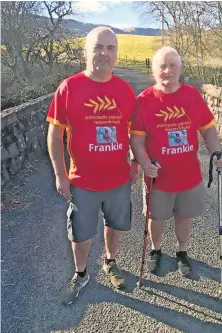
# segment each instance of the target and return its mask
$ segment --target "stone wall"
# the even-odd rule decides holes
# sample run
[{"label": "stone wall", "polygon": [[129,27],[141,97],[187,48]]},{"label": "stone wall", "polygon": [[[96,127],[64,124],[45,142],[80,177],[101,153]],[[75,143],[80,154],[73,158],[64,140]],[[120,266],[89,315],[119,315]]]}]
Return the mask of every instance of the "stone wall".
[{"label": "stone wall", "polygon": [[1,113],[1,184],[3,186],[18,172],[22,169],[27,160],[42,156],[42,154],[47,152],[46,145],[46,134],[48,125],[46,121],[46,116],[53,94],[49,94],[16,107],[5,110]]},{"label": "stone wall", "polygon": [[210,84],[204,84],[201,86],[201,90],[204,97],[215,118],[217,122],[217,129],[220,136],[222,139],[222,87],[217,87]]}]

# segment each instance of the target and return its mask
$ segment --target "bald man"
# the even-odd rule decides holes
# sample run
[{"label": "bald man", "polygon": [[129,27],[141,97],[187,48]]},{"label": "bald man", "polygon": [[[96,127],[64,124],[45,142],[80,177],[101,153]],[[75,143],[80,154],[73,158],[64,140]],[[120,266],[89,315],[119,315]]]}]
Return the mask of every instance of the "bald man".
[{"label": "bald man", "polygon": [[[190,85],[180,83],[179,79],[181,71],[181,59],[176,50],[170,47],[163,47],[157,51],[153,58],[152,69],[156,84],[146,89],[138,96],[136,110],[132,118],[131,135],[131,147],[135,157],[144,171],[146,181],[145,209],[148,195],[148,187],[152,178],[155,178],[152,194],[149,225],[149,231],[152,247],[147,265],[150,271],[155,271],[160,262],[162,254],[161,247],[161,240],[166,220],[174,216],[175,220],[175,231],[177,238],[177,246],[176,255],[179,273],[183,276],[189,276],[191,269],[186,249],[191,227],[191,219],[201,215],[204,211],[205,192],[198,155],[198,131],[202,135],[209,153],[221,150],[220,143],[215,126],[215,120],[208,107],[197,89]],[[222,168],[222,159],[215,162],[217,168]],[[151,157],[157,161],[156,166],[150,163]]]},{"label": "bald man", "polygon": [[[86,286],[89,281],[89,275],[86,269],[87,260],[91,245],[91,239],[96,235],[99,213],[101,208],[105,220],[104,235],[106,255],[103,268],[114,287],[120,288],[125,286],[124,277],[115,260],[119,242],[120,232],[129,230],[131,226],[131,181],[135,181],[138,171],[138,165],[134,162],[130,162],[128,158],[129,148],[129,139],[128,130],[129,120],[135,105],[135,98],[133,90],[128,83],[112,74],[113,68],[117,59],[117,37],[111,29],[104,27],[98,27],[90,32],[86,39],[84,54],[86,62],[86,70],[65,79],[58,88],[51,103],[47,119],[50,123],[48,133],[48,148],[55,174],[57,191],[69,201],[67,213],[67,223],[68,237],[72,245],[75,267],[75,274],[62,293],[62,300],[64,304],[71,304],[78,296],[82,288]],[[67,176],[63,153],[63,136],[65,128],[67,135],[67,144],[70,157],[70,170]]]}]

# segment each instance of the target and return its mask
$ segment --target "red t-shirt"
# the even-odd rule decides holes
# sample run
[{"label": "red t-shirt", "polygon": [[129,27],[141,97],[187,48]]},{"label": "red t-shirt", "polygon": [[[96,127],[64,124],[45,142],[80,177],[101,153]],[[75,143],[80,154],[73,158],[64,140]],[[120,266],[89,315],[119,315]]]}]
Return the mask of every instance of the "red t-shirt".
[{"label": "red t-shirt", "polygon": [[146,145],[146,150],[149,158],[154,158],[160,164],[161,168],[158,173],[154,187],[162,191],[173,192],[183,191],[194,187],[200,183],[202,179],[200,164],[198,157],[198,130],[203,130],[212,126],[216,123],[212,114],[198,90],[193,86],[185,84],[181,84],[179,89],[173,93],[166,94],[161,91],[157,90],[152,86],[145,90],[138,96],[136,109],[133,115],[130,134],[134,134],[147,136]]},{"label": "red t-shirt", "polygon": [[67,146],[70,157],[70,162],[69,178],[72,184],[80,188],[93,191],[105,191],[122,185],[130,179],[130,168],[128,159],[129,143],[128,122],[135,106],[135,95],[130,85],[123,80],[113,75],[109,81],[101,83],[93,81],[82,72],[68,78],[63,81],[56,91],[49,110],[47,120],[56,125],[66,128],[67,134]]}]

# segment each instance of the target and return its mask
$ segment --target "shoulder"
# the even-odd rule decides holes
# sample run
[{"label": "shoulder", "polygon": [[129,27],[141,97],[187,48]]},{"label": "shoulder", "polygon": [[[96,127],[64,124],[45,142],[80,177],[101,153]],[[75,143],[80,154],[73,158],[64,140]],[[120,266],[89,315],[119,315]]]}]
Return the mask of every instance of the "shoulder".
[{"label": "shoulder", "polygon": [[189,84],[181,83],[181,92],[184,93],[194,95],[200,95],[200,93],[198,89],[194,86]]},{"label": "shoulder", "polygon": [[84,76],[83,72],[79,72],[81,73],[78,73],[68,77],[62,81],[59,85],[57,89],[57,92],[63,93],[61,92],[66,92],[71,88],[74,86],[79,84],[80,82],[80,81],[84,80]]},{"label": "shoulder", "polygon": [[121,78],[115,75],[113,75],[113,84],[119,88],[120,86],[120,88],[125,90],[134,95],[134,91],[132,87],[128,82]]},{"label": "shoulder", "polygon": [[77,73],[73,75],[66,78],[66,79],[61,83],[67,86],[68,87],[72,86],[73,85],[79,84],[81,80],[82,81],[83,81],[87,79],[83,72],[78,72],[80,73]]},{"label": "shoulder", "polygon": [[137,100],[142,100],[140,101],[147,99],[154,97],[155,97],[155,91],[154,86],[151,86],[149,87],[144,90],[138,95]]}]

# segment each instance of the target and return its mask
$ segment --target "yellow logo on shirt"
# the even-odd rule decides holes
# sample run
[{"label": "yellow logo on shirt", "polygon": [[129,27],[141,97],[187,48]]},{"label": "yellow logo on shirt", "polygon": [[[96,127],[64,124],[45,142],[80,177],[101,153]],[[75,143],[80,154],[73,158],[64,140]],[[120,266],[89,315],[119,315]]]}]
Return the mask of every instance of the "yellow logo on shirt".
[{"label": "yellow logo on shirt", "polygon": [[171,119],[172,118],[180,118],[184,116],[185,115],[187,114],[185,112],[182,106],[181,109],[179,109],[175,106],[174,105],[174,110],[168,107],[167,106],[167,111],[160,110],[160,113],[158,114],[154,114],[158,117],[164,117],[164,122],[166,122],[166,121]]},{"label": "yellow logo on shirt", "polygon": [[98,111],[107,110],[111,110],[117,108],[116,103],[114,99],[114,97],[111,101],[106,95],[103,100],[101,97],[97,96],[97,101],[95,101],[89,98],[89,102],[91,103],[84,103],[85,106],[89,107],[94,108],[93,112],[94,112],[95,115]]}]

